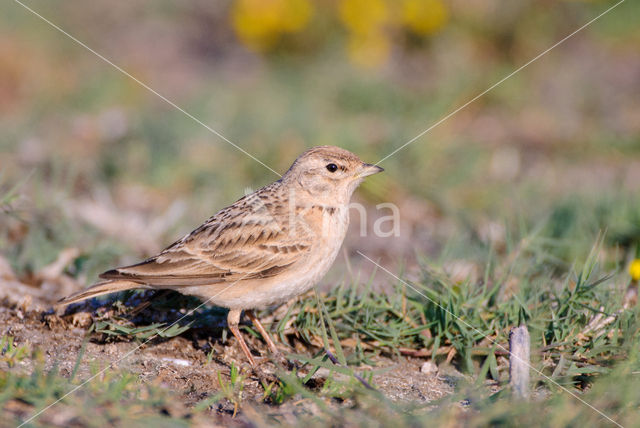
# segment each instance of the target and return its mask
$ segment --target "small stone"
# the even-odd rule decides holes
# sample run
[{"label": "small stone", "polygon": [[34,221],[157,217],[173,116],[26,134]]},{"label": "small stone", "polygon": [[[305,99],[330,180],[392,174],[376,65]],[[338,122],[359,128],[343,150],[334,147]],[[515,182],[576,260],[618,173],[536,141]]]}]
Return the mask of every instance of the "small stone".
[{"label": "small stone", "polygon": [[93,320],[90,313],[86,312],[78,312],[73,314],[71,320],[71,324],[75,327],[81,327],[86,328],[90,326],[92,324]]},{"label": "small stone", "polygon": [[422,365],[420,370],[422,373],[430,375],[435,374],[438,372],[438,368],[436,364],[431,361],[427,361]]}]

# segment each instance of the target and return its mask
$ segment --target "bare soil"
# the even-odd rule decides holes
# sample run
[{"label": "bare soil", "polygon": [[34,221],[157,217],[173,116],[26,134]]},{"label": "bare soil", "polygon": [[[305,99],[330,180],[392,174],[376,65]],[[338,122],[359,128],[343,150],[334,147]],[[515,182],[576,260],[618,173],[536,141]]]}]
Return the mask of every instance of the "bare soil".
[{"label": "bare soil", "polygon": [[[177,397],[175,408],[167,410],[172,414],[187,413],[189,408],[220,391],[218,372],[228,382],[232,361],[247,374],[243,391],[243,401],[237,415],[233,417],[233,406],[230,402],[214,404],[210,411],[212,418],[209,422],[227,425],[245,426],[255,418],[248,419],[258,408],[260,414],[277,418],[302,412],[314,412],[314,405],[306,400],[289,400],[279,406],[268,404],[264,400],[260,379],[275,374],[276,366],[267,358],[265,344],[260,340],[245,333],[248,344],[257,356],[260,368],[257,373],[251,369],[232,335],[223,335],[224,319],[209,312],[204,314],[204,323],[195,323],[194,327],[173,338],[155,338],[146,343],[123,336],[115,337],[87,331],[95,320],[132,310],[132,306],[121,307],[90,302],[73,306],[58,314],[40,304],[31,304],[29,299],[19,304],[6,297],[0,301],[0,335],[14,336],[16,345],[28,344],[33,349],[40,349],[45,357],[45,368],[50,369],[57,366],[63,376],[70,376],[74,369],[84,341],[86,346],[76,375],[76,379],[89,379],[96,370],[110,366],[136,374],[144,381],[168,390]],[[459,374],[453,370],[448,374],[438,373],[425,374],[420,371],[424,359],[375,356],[375,367],[362,367],[362,371],[374,369],[372,384],[392,400],[426,403],[452,393],[455,381]],[[5,408],[20,418],[28,417],[34,410],[25,405],[10,405]],[[136,322],[158,322],[158,316],[145,309],[132,319]],[[315,375],[313,383],[317,389],[321,387],[330,371],[321,368]],[[29,373],[34,369],[32,360],[27,359],[12,369]],[[291,344],[278,343],[283,353],[292,352]],[[176,310],[169,313],[169,319],[185,312]],[[0,370],[8,370],[6,363],[0,361]],[[55,415],[55,407],[46,412]],[[307,373],[302,366],[300,374]]]}]

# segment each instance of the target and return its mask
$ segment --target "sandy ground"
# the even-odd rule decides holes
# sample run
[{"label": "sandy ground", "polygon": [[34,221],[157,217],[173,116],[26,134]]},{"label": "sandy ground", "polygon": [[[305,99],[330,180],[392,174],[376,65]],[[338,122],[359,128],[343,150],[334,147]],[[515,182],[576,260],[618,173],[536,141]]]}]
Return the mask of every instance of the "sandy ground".
[{"label": "sandy ground", "polygon": [[[239,364],[248,375],[244,385],[243,400],[251,411],[259,408],[262,414],[284,417],[304,411],[313,413],[313,404],[303,400],[289,400],[279,407],[263,402],[263,389],[260,385],[260,376],[268,376],[275,371],[275,367],[263,353],[259,358],[261,375],[251,371],[234,338],[229,333],[223,341],[224,322],[210,322],[210,327],[199,325],[173,338],[158,338],[141,345],[142,341],[133,341],[119,337],[113,338],[100,333],[87,333],[95,318],[110,316],[111,305],[101,306],[94,302],[73,306],[62,313],[19,305],[6,298],[0,302],[0,334],[14,337],[17,345],[29,344],[32,349],[39,349],[44,353],[47,370],[57,364],[62,375],[70,376],[78,358],[83,342],[88,339],[77,374],[77,379],[90,379],[92,367],[104,368],[113,363],[116,368],[139,375],[142,380],[169,390],[179,398],[179,403],[169,412],[178,414],[219,391],[218,371],[227,381],[232,361]],[[391,400],[426,403],[452,393],[458,373],[423,373],[420,369],[426,360],[377,356],[374,367],[363,367],[362,370],[374,369],[373,384]],[[212,422],[242,426],[250,422],[242,406],[238,415],[232,419],[233,405],[224,402],[211,407]],[[5,409],[22,418],[31,414],[34,410],[25,404],[10,406]],[[265,352],[266,346],[259,340],[246,334],[249,346],[255,352]],[[29,372],[33,369],[33,360],[27,359],[10,370]],[[315,374],[314,383],[318,389],[324,382],[329,370],[321,369]],[[279,343],[283,351],[293,352],[292,348]],[[6,363],[1,362],[0,370],[8,370]],[[56,409],[52,408],[47,413],[56,414]],[[210,362],[207,355],[213,355]],[[143,313],[139,317],[148,318]]]}]

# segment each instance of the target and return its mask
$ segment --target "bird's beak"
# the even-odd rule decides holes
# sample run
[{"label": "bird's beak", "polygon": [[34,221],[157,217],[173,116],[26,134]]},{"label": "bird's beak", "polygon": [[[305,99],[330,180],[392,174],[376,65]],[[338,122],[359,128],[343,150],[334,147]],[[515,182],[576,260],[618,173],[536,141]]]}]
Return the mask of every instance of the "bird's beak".
[{"label": "bird's beak", "polygon": [[358,178],[362,178],[379,173],[384,171],[385,170],[381,167],[377,165],[369,164],[363,164],[359,173],[358,174]]}]

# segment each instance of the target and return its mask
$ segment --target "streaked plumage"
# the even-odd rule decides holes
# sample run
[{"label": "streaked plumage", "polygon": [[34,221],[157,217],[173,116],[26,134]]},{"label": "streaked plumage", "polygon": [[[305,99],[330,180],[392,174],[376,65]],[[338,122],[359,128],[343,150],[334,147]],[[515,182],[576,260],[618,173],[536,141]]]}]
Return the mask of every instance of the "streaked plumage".
[{"label": "streaked plumage", "polygon": [[[200,297],[215,305],[229,308],[229,326],[253,365],[253,359],[237,329],[241,311],[246,309],[248,315],[262,333],[263,329],[251,310],[283,302],[306,291],[317,283],[331,266],[343,241],[348,225],[348,204],[352,193],[365,176],[382,171],[380,167],[363,163],[357,156],[341,148],[330,146],[317,146],[300,155],[281,179],[246,196],[220,211],[195,230],[154,256],[140,263],[107,271],[100,276],[104,281],[62,300],[61,305],[108,293],[130,289],[170,289],[186,294]],[[265,331],[263,335],[272,352],[278,352]]]}]

